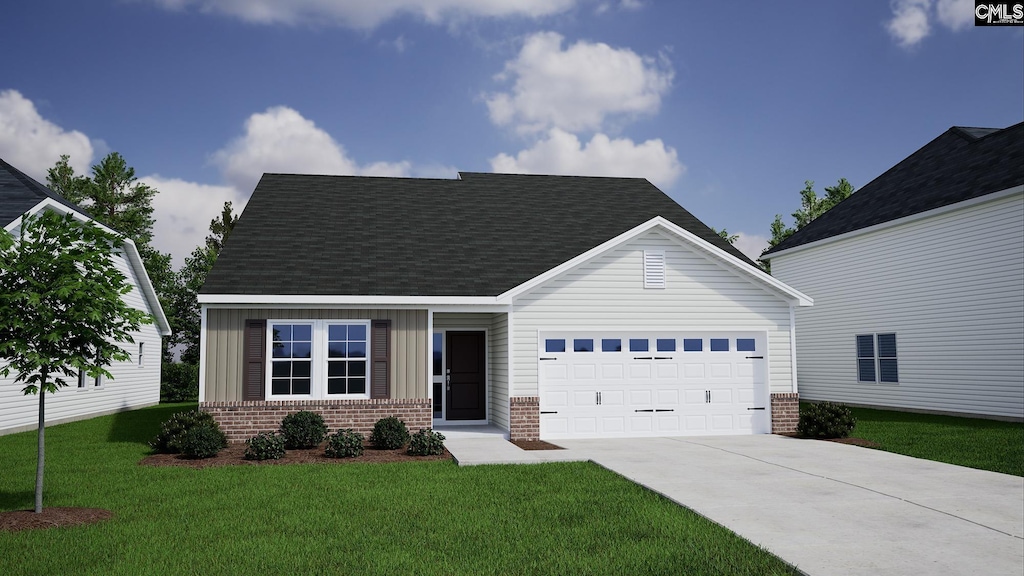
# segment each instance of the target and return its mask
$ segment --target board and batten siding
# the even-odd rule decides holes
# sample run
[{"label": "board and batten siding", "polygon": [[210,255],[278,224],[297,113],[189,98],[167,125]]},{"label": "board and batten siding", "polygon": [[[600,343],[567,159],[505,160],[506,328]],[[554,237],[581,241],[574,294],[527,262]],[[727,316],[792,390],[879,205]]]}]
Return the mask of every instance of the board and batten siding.
[{"label": "board and batten siding", "polygon": [[274,309],[252,308],[207,308],[207,334],[205,354],[205,397],[201,401],[209,402],[242,401],[242,359],[245,323],[246,319],[343,320],[347,319],[370,320],[391,319],[391,361],[389,367],[391,383],[391,399],[424,399],[429,397],[427,386],[429,376],[426,358],[429,344],[426,310],[362,309]]},{"label": "board and batten siding", "polygon": [[[816,300],[814,307],[796,310],[799,391],[804,398],[876,406],[1020,418],[1024,417],[1024,193],[1009,196],[828,243],[771,259],[773,275]],[[898,383],[857,383],[855,335],[891,332],[897,335]]]},{"label": "board and batten siding", "polygon": [[487,363],[488,419],[490,423],[507,430],[509,426],[508,385],[508,370],[507,313],[446,313],[438,312],[433,315],[433,327],[435,331],[452,330],[487,330]]},{"label": "board and batten siding", "polygon": [[[660,231],[653,230],[568,271],[517,298],[514,303],[513,344],[513,396],[536,396],[538,392],[538,336],[541,331],[579,329],[608,330],[743,330],[767,332],[770,393],[792,392],[789,303],[749,279],[670,238]],[[666,287],[662,289],[645,289],[644,284],[643,250],[664,250],[666,258]]]},{"label": "board and batten siding", "polygon": [[[121,344],[131,357],[129,361],[117,362],[107,368],[114,378],[103,378],[101,387],[94,387],[90,378],[85,388],[77,388],[77,378],[66,378],[68,386],[45,396],[46,425],[78,420],[115,412],[157,404],[160,396],[161,338],[156,324],[147,324],[131,335],[136,342]],[[0,377],[0,434],[35,429],[38,423],[38,396],[22,394],[23,383],[14,383],[14,373],[6,378]],[[141,291],[139,278],[123,253],[112,256],[118,270],[125,275],[132,287],[123,297],[127,305],[153,315],[153,309]],[[144,347],[143,365],[139,366],[138,355],[140,342]]]}]

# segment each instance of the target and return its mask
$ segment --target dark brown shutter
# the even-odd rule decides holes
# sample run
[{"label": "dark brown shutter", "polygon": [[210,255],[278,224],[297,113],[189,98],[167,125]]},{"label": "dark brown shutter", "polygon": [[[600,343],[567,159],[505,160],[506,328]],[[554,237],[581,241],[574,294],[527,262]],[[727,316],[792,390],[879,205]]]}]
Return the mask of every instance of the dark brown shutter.
[{"label": "dark brown shutter", "polygon": [[266,360],[265,356],[267,324],[266,320],[246,320],[245,324],[243,362],[243,389],[242,400],[249,401],[265,400],[265,372]]},{"label": "dark brown shutter", "polygon": [[370,398],[377,399],[390,398],[389,366],[390,362],[390,320],[373,320],[371,334],[371,373]]}]

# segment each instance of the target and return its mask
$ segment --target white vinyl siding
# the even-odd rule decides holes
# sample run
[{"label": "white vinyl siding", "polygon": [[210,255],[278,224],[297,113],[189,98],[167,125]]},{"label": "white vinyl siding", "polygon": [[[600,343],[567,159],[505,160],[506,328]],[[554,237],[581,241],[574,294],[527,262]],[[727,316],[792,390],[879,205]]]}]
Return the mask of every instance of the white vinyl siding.
[{"label": "white vinyl siding", "polygon": [[[814,307],[796,309],[799,388],[802,398],[879,406],[1021,418],[1024,413],[1024,195],[1018,194],[974,205],[776,257],[771,261],[774,276],[815,299]],[[857,383],[854,342],[855,334],[898,333],[898,383]]]},{"label": "white vinyl siding", "polygon": [[[659,231],[651,231],[571,270],[517,298],[514,305],[513,366],[515,387],[511,396],[533,396],[538,394],[538,336],[541,331],[610,330],[758,331],[768,333],[768,349],[765,354],[769,367],[770,393],[792,392],[788,302],[728,268],[688,248]],[[645,249],[665,252],[666,289],[645,290],[643,258]]]},{"label": "white vinyl siding", "polygon": [[[87,378],[87,386],[79,389],[76,376],[64,378],[68,385],[55,393],[45,395],[46,424],[76,420],[159,403],[160,377],[160,335],[155,324],[142,325],[140,332],[133,334],[136,343],[123,343],[122,347],[132,356],[128,361],[118,362],[107,368],[114,378],[103,378],[100,387],[94,386],[93,378]],[[38,417],[38,396],[22,394],[23,383],[14,384],[14,373],[7,378],[0,377],[0,434],[16,431],[35,429]],[[123,255],[114,256],[118,270],[127,277],[133,288],[123,298],[128,305],[152,314],[152,309],[140,289],[138,277]],[[144,344],[148,358],[143,366],[138,365],[137,351],[140,343]]]}]

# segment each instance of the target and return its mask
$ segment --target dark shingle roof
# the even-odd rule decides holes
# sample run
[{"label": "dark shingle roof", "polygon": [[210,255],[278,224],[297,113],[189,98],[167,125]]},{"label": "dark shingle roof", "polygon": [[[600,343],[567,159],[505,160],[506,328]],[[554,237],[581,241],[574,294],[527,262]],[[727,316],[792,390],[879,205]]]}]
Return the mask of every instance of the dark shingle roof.
[{"label": "dark shingle roof", "polygon": [[1004,190],[1024,184],[1024,122],[1004,129],[953,127],[816,219],[768,252],[770,254],[845,233]]},{"label": "dark shingle roof", "polygon": [[201,291],[208,294],[444,296],[496,296],[606,241],[659,215],[750,264],[750,260],[645,179],[461,173],[460,180],[264,174]]},{"label": "dark shingle roof", "polygon": [[5,226],[18,218],[46,198],[50,198],[64,205],[81,212],[81,209],[22,172],[0,158],[0,225]]}]

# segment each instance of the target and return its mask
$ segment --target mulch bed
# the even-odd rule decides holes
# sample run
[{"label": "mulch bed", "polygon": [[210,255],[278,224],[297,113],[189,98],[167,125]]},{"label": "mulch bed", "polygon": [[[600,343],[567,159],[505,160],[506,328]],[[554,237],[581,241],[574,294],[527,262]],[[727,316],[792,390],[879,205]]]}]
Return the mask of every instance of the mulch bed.
[{"label": "mulch bed", "polygon": [[111,511],[97,508],[44,507],[41,513],[36,513],[31,510],[24,510],[0,512],[0,531],[7,531],[12,532],[24,530],[44,529],[56,527],[66,527],[93,524],[109,519],[114,515]]},{"label": "mulch bed", "polygon": [[445,449],[444,454],[432,456],[414,456],[407,454],[406,449],[382,450],[367,446],[362,456],[355,458],[330,458],[325,456],[323,447],[287,450],[283,458],[276,460],[244,460],[246,444],[242,443],[233,443],[212,458],[204,459],[189,459],[177,454],[155,454],[145,457],[139,464],[146,466],[173,466],[199,469],[213,467],[239,465],[279,465],[309,463],[340,464],[351,463],[382,463],[451,460],[453,456]]},{"label": "mulch bed", "polygon": [[515,440],[510,442],[524,450],[561,450],[564,448],[541,440]]}]

